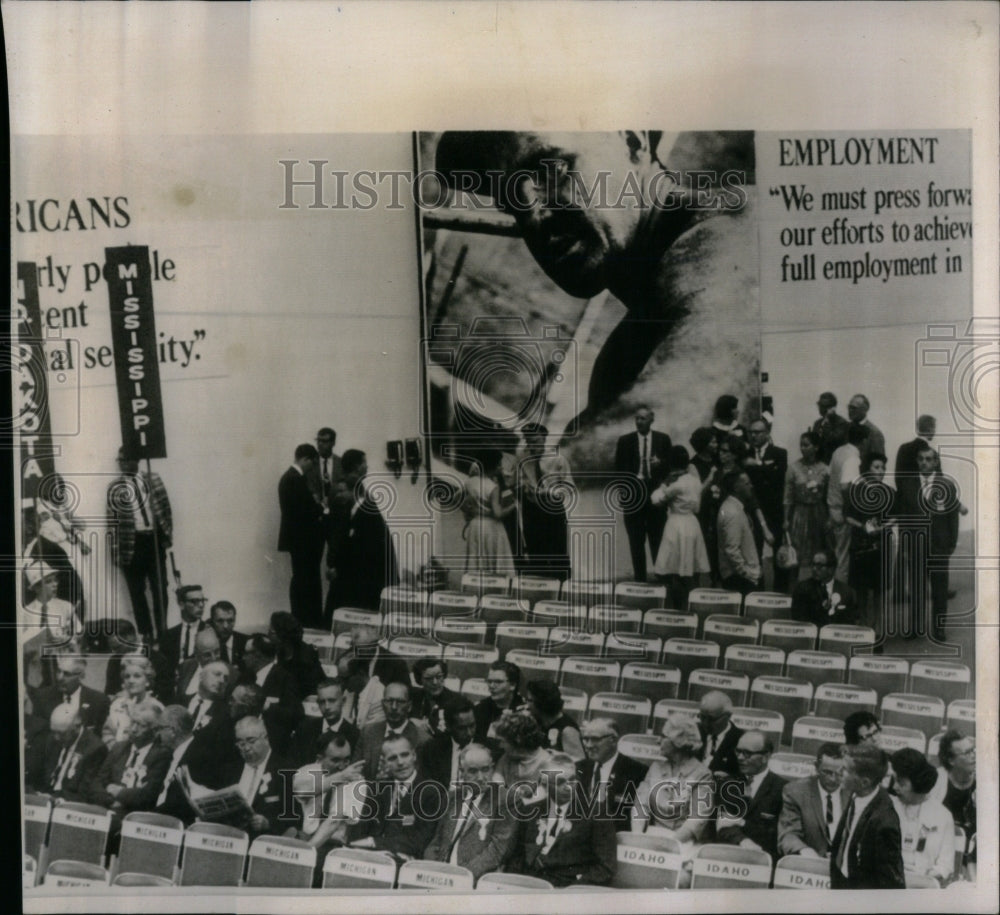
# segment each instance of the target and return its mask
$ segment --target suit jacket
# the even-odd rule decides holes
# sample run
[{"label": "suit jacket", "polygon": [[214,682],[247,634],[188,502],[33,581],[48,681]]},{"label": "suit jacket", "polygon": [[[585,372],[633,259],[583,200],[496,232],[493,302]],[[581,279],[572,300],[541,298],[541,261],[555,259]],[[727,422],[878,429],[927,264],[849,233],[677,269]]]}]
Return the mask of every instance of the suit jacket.
[{"label": "suit jacket", "polygon": [[[84,726],[92,729],[98,736],[110,710],[110,701],[108,697],[99,692],[81,684],[80,691],[79,711]],[[33,695],[33,712],[48,722],[54,709],[64,701],[63,691],[56,686],[39,688]]]},{"label": "suit jacket", "polygon": [[201,725],[194,731],[194,738],[188,752],[189,762],[192,778],[208,787],[216,789],[226,787],[229,783],[225,781],[228,771],[241,760],[235,745],[234,723],[231,718],[226,703],[222,700],[217,700],[203,713]]},{"label": "suit jacket", "polygon": [[602,810],[595,810],[590,817],[582,815],[587,808],[581,791],[570,805],[567,820],[570,829],[557,835],[548,853],[543,855],[539,837],[546,832],[549,803],[547,798],[529,808],[527,812],[530,819],[522,824],[523,841],[511,864],[511,870],[546,880],[560,888],[575,884],[604,885],[609,884],[616,870],[617,851],[615,822]]},{"label": "suit jacket", "polygon": [[[364,760],[363,774],[366,780],[374,781],[378,771],[384,737],[388,726],[384,721],[363,726],[352,760]],[[422,721],[409,719],[403,728],[403,734],[410,742],[415,752],[418,753],[421,747],[431,737],[431,732]]]},{"label": "suit jacket", "polygon": [[[818,778],[814,775],[786,783],[784,787],[781,812],[778,823],[778,848],[781,855],[796,854],[805,847],[809,847],[822,856],[827,856],[832,835],[828,837],[826,819],[819,788]],[[841,812],[847,809],[848,797],[843,788],[840,792]]]},{"label": "suit jacket", "polygon": [[[736,746],[740,738],[744,734],[744,730],[731,723],[729,729],[725,733],[722,740],[715,748],[711,759],[708,764],[708,768],[714,773],[723,772],[734,778],[740,775],[739,765],[735,752]],[[706,733],[700,728],[703,741],[702,749],[698,755],[699,759],[703,758],[705,746],[704,742],[707,738]]]},{"label": "suit jacket", "polygon": [[[136,532],[134,515],[129,507],[118,504],[120,499],[110,497],[113,492],[121,492],[124,485],[133,486],[124,474],[108,486],[107,515],[109,525],[116,533],[111,542],[111,556],[116,566],[123,567],[130,565],[134,556]],[[170,502],[163,482],[157,474],[141,472],[137,474],[143,481],[149,494],[147,509],[151,509],[151,523],[156,525],[159,549],[164,552],[172,544],[172,516]]]},{"label": "suit jacket", "polygon": [[840,446],[847,442],[847,431],[850,424],[849,420],[839,415],[834,410],[815,421],[811,430],[820,437],[821,443],[818,458],[828,465],[834,451]]},{"label": "suit jacket", "polygon": [[[757,843],[763,850],[776,859],[777,849],[778,818],[781,810],[785,780],[773,772],[768,771],[742,816],[743,825],[730,825],[720,819],[716,834],[717,842],[738,845],[745,837]],[[730,792],[729,797],[736,796]]]},{"label": "suit jacket", "polygon": [[[456,864],[471,870],[476,880],[484,874],[498,870],[513,852],[518,833],[518,822],[510,813],[502,791],[489,791],[472,801],[471,815],[465,818],[458,836]],[[435,832],[423,855],[428,860],[449,862],[464,804],[453,789],[448,796],[448,804],[445,814],[438,820]]]},{"label": "suit jacket", "polygon": [[[175,675],[182,662],[182,644],[183,622],[167,629],[162,635],[159,641],[159,651],[165,657],[171,673],[171,678]],[[208,624],[203,620],[199,620],[195,629],[195,634],[203,630]],[[193,650],[194,634],[191,638]]]},{"label": "suit jacket", "polygon": [[415,688],[411,690],[411,718],[426,720],[433,734],[438,734],[444,733],[445,728],[443,716],[444,707],[459,695],[448,688],[444,687],[436,700],[432,700],[423,688]]},{"label": "suit jacket", "polygon": [[63,798],[68,801],[87,802],[87,786],[100,768],[108,754],[108,749],[101,740],[85,728],[82,732],[73,753],[79,758],[75,762],[71,762],[62,783],[61,790],[57,792],[53,790],[52,784],[59,767],[59,761],[63,748],[55,736],[49,733],[39,760],[40,766],[34,771],[29,770],[27,774],[29,786],[40,792]]},{"label": "suit jacket", "polygon": [[115,799],[106,791],[109,784],[122,784],[128,760],[133,748],[130,741],[121,741],[112,746],[100,768],[89,782],[85,789],[89,802],[124,812],[152,810],[155,806],[171,761],[171,752],[155,742],[150,745],[142,765],[136,772],[135,784],[122,790]]},{"label": "suit jacket", "polygon": [[870,454],[887,454],[884,435],[880,429],[867,418],[864,422],[859,424],[868,429],[868,438],[858,446],[862,462]]},{"label": "suit jacket", "polygon": [[897,450],[894,469],[894,481],[900,504],[907,507],[914,506],[916,502],[916,493],[920,487],[918,475],[917,453],[929,444],[925,439],[917,437],[910,441],[903,443]]},{"label": "suit jacket", "polygon": [[[253,798],[248,799],[254,813],[264,816],[268,821],[268,827],[260,831],[248,828],[251,838],[261,835],[280,835],[291,827],[297,827],[301,819],[298,805],[293,803],[292,780],[295,769],[286,759],[277,754],[272,750],[265,767],[264,773]],[[238,784],[242,775],[245,762],[240,758],[228,766],[225,782],[226,787]]]},{"label": "suit jacket", "polygon": [[[200,675],[201,666],[196,658],[192,657],[181,663],[177,671],[174,690],[172,695],[175,702],[186,706],[197,691],[198,679]],[[229,684],[235,685],[239,675],[238,669],[229,664]],[[193,680],[195,684],[194,691],[189,692]]]},{"label": "suit jacket", "polygon": [[417,858],[422,856],[436,829],[436,819],[430,819],[417,815],[414,804],[414,794],[420,791],[422,798],[418,805],[425,813],[436,808],[440,801],[439,789],[435,786],[430,791],[420,787],[428,780],[418,769],[411,788],[400,800],[397,808],[393,808],[394,782],[390,780],[371,783],[366,808],[359,823],[349,828],[349,841],[367,837],[373,838],[376,848],[396,854],[404,854]]},{"label": "suit jacket", "polygon": [[168,772],[173,755],[172,751],[167,750],[167,775],[170,780],[164,779],[166,790],[163,801],[155,808],[155,812],[176,817],[184,823],[185,827],[193,823],[197,815],[186,799],[175,776],[177,769],[187,767],[191,779],[198,784],[207,784],[205,771],[199,768],[196,757],[192,757],[191,750],[193,745],[193,741],[183,752],[173,773]]},{"label": "suit jacket", "polygon": [[[316,743],[323,732],[324,719],[313,717],[304,717],[293,734],[289,759],[297,767],[312,763],[316,760]],[[357,749],[359,740],[359,729],[352,723],[342,719],[337,731],[349,741],[353,752]]]},{"label": "suit jacket", "polygon": [[291,678],[295,689],[300,699],[315,694],[319,683],[326,677],[317,649],[312,645],[302,642],[295,649],[292,655],[288,658],[278,657],[277,666],[284,670]]},{"label": "suit jacket", "polygon": [[322,458],[317,458],[310,472],[305,476],[311,490],[318,499],[329,499],[336,493],[338,485],[344,478],[341,457],[335,453],[330,455],[329,481],[324,487],[322,477]]},{"label": "suit jacket", "polygon": [[[281,757],[286,757],[290,749],[292,734],[305,715],[297,685],[292,675],[276,662],[266,676],[262,685],[262,689],[265,703],[262,718],[266,726],[273,750]],[[257,684],[254,673],[246,672],[242,678],[242,683]]]},{"label": "suit jacket", "polygon": [[[487,738],[490,725],[501,717],[503,710],[498,707],[491,697],[487,696],[474,705],[474,716],[476,724],[476,741],[480,743]],[[509,709],[515,710],[526,706],[526,700],[515,690]]]},{"label": "suit jacket", "polygon": [[248,636],[237,631],[233,631],[230,637],[228,645],[221,645],[222,659],[235,668],[242,669],[244,657]]},{"label": "suit jacket", "polygon": [[376,652],[373,673],[384,685],[395,682],[410,686],[411,682],[409,668],[405,660],[398,655],[381,646],[376,644],[376,646],[365,646],[361,648],[352,648],[342,656],[348,662],[360,662],[371,663],[372,652]]},{"label": "suit jacket", "polygon": [[799,582],[793,589],[791,615],[795,621],[814,623],[818,628],[829,624],[852,625],[857,623],[857,606],[856,595],[846,582],[835,580],[833,584],[833,593],[841,597],[832,615],[824,607],[827,597],[826,586],[811,578]]},{"label": "suit jacket", "polygon": [[317,558],[322,551],[323,533],[322,523],[323,510],[316,500],[303,473],[295,466],[288,468],[279,481],[278,491],[281,516],[277,550],[284,552],[317,552]]},{"label": "suit jacket", "polygon": [[[783,529],[784,519],[783,503],[785,479],[788,463],[788,451],[769,443],[764,450],[762,462],[746,466],[745,470],[751,481],[759,505],[772,534],[779,535]],[[756,461],[756,453],[752,451],[750,457]]]},{"label": "suit jacket", "polygon": [[336,499],[331,513],[330,532],[328,540],[327,565],[338,573],[331,585],[335,606],[349,606],[370,609],[378,609],[382,590],[386,587],[398,584],[399,578],[397,559],[386,522],[374,501],[366,495],[356,510],[353,492]]},{"label": "suit jacket", "polygon": [[922,482],[918,474],[908,481],[909,485],[902,488],[903,480],[898,481],[897,515],[901,521],[925,521],[929,526],[929,556],[935,557],[950,556],[957,545],[959,526],[959,510],[960,504],[955,483],[951,477],[937,471],[933,475],[933,504],[928,505],[921,496]]},{"label": "suit jacket", "polygon": [[[651,464],[649,468],[651,488],[659,484],[666,476],[668,468],[669,454],[672,444],[670,435],[651,429],[647,459]],[[637,431],[620,436],[617,442],[615,456],[615,473],[625,475],[638,476],[641,471],[640,437]],[[659,465],[652,465],[652,461],[654,457],[659,459]]]},{"label": "suit jacket", "polygon": [[901,831],[897,813],[887,792],[881,786],[861,815],[845,855],[849,874],[845,877],[838,868],[836,862],[841,845],[845,839],[847,816],[842,816],[830,849],[831,889],[905,889],[904,869],[901,851]]},{"label": "suit jacket", "polygon": [[[614,820],[619,831],[628,831],[636,789],[646,775],[648,766],[619,752],[611,768],[607,789],[606,807]],[[577,763],[577,771],[580,784],[589,795],[597,763],[589,758]]]}]

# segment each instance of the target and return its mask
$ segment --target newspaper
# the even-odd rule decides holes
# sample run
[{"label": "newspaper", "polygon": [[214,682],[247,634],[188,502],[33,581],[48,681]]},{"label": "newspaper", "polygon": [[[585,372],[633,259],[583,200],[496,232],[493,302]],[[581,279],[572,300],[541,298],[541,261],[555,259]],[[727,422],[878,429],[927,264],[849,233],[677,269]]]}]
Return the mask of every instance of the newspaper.
[{"label": "newspaper", "polygon": [[[680,910],[990,910],[996,903],[997,8],[990,4],[5,4],[11,124],[16,574],[7,622],[27,640],[49,600],[78,605],[84,620],[137,617],[117,558],[118,447],[128,441],[163,483],[173,513],[158,585],[169,593],[160,629],[180,621],[175,586],[200,584],[209,603],[231,601],[237,609],[237,630],[266,633],[271,610],[288,608],[291,575],[287,554],[278,549],[280,480],[300,443],[313,442],[317,429],[337,429],[335,453],[358,448],[368,456],[367,489],[397,544],[402,585],[445,575],[457,588],[470,554],[462,504],[477,457],[493,445],[482,429],[514,430],[536,420],[547,427],[556,504],[565,512],[566,560],[577,579],[630,578],[632,556],[622,517],[629,495],[614,488],[615,446],[643,404],[655,409],[654,429],[685,445],[722,393],[739,398],[738,422],[769,418],[791,464],[799,456],[799,434],[817,420],[817,397],[835,390],[845,417],[849,399],[862,392],[892,461],[920,414],[937,419],[935,443],[966,512],[948,568],[953,592],[944,643],[921,631],[911,645],[902,617],[887,636],[911,660],[959,661],[970,669],[976,699],[979,879],[933,894],[719,890],[672,893],[669,905]],[[438,160],[445,136],[512,131],[503,143],[546,137],[531,168],[529,210],[560,181],[561,161],[593,196],[608,175],[605,239],[658,203],[655,247],[626,270],[628,283],[587,282],[578,249],[555,233],[557,252],[533,243],[528,218],[486,182],[464,194]],[[242,888],[223,896],[93,889],[58,897],[42,884],[25,892],[25,911],[352,908],[330,894],[283,891],[279,899]],[[67,594],[44,598],[41,608],[27,570],[39,558],[40,504],[55,497]],[[663,911],[662,893],[561,891],[543,897],[546,910]],[[17,650],[23,698],[55,662],[38,640]],[[191,801],[204,819],[246,815],[231,789]],[[496,912],[538,910],[539,897],[478,894],[469,903]],[[459,158],[457,169],[478,176],[521,164],[508,154]],[[398,910],[404,892],[365,895],[366,911]],[[107,661],[91,656],[85,684],[104,693]],[[405,896],[414,911],[440,911],[443,897]],[[349,577],[349,568],[323,578],[324,596]],[[763,580],[774,586],[773,552],[767,545]]]}]

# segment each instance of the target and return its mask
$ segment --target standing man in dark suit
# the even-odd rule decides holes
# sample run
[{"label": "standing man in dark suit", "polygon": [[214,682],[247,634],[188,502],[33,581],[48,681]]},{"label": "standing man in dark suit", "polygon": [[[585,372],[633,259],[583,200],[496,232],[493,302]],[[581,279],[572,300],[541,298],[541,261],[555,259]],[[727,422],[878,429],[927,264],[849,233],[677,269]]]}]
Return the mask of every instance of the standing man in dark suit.
[{"label": "standing man in dark suit", "polygon": [[566,754],[553,754],[546,765],[542,783],[546,790],[546,797],[527,808],[525,818],[529,820],[522,827],[523,843],[515,853],[511,866],[512,871],[547,880],[558,888],[582,884],[602,886],[610,882],[616,870],[616,823],[599,807],[594,809],[587,802],[577,774],[576,762]]},{"label": "standing man in dark suit", "polygon": [[317,686],[316,701],[322,717],[305,717],[296,729],[292,742],[291,761],[299,766],[312,762],[316,757],[316,743],[323,734],[330,732],[343,736],[350,744],[352,749],[358,745],[359,731],[355,725],[343,718],[342,714],[344,703],[344,683],[339,679],[323,679]]},{"label": "standing man in dark suit", "polygon": [[70,801],[86,801],[85,788],[106,759],[108,750],[104,743],[88,728],[84,726],[80,713],[67,704],[56,706],[49,716],[49,730],[42,752],[35,761],[39,768],[26,770],[26,779],[28,788]]},{"label": "standing man in dark suit", "polygon": [[785,785],[778,825],[778,850],[780,855],[799,855],[803,857],[826,858],[839,820],[847,805],[847,796],[841,785],[844,765],[839,744],[825,743],[819,747],[816,757],[816,771],[814,775],[793,781]]},{"label": "standing man in dark suit", "polygon": [[719,843],[737,845],[743,848],[764,850],[776,861],[778,823],[785,780],[768,769],[768,762],[773,749],[772,739],[761,731],[749,730],[740,737],[736,750],[742,779],[721,786],[722,806],[716,826],[716,838]]},{"label": "standing man in dark suit", "polygon": [[613,719],[595,718],[583,723],[581,727],[581,738],[586,758],[577,764],[579,783],[589,799],[600,804],[614,821],[618,831],[628,831],[637,788],[646,774],[648,767],[640,762],[618,752],[619,729]]},{"label": "standing man in dark suit", "polygon": [[[764,418],[752,421],[749,428],[750,453],[744,463],[744,467],[751,481],[758,504],[774,540],[775,552],[783,541],[784,525],[784,509],[783,505],[785,478],[788,464],[787,451],[774,445],[770,436],[771,426]],[[785,592],[788,580],[788,571],[780,568],[774,563],[773,572],[774,590]]]},{"label": "standing man in dark suit", "polygon": [[[959,515],[968,511],[960,502],[955,480],[941,472],[938,452],[928,443],[922,443],[917,452],[917,470],[916,487],[907,487],[899,502],[900,544],[900,565],[909,599],[909,618],[904,620],[904,631],[912,635],[920,635],[929,631],[935,640],[943,642],[949,595],[949,560],[957,545],[959,529]],[[930,625],[926,623],[925,582],[930,579],[931,612]]]},{"label": "standing man in dark suit", "polygon": [[323,623],[322,604],[322,584],[320,570],[324,544],[323,518],[327,512],[310,489],[308,477],[315,469],[318,453],[312,444],[300,444],[294,452],[294,462],[280,479],[278,490],[281,518],[277,550],[290,553],[292,573],[289,589],[290,610],[305,627],[321,627]]},{"label": "standing man in dark suit", "polygon": [[820,447],[818,458],[825,463],[829,464],[834,451],[846,442],[846,437],[849,421],[836,412],[837,398],[832,392],[824,392],[819,395],[817,406],[820,416],[813,424],[812,431],[820,437]]},{"label": "standing man in dark suit", "polygon": [[845,581],[834,579],[836,560],[832,551],[818,551],[813,555],[811,577],[798,583],[793,591],[791,612],[793,620],[813,623],[819,628],[827,624],[852,625],[857,622],[857,602],[854,592]]},{"label": "standing man in dark suit", "polygon": [[181,622],[167,630],[161,637],[159,647],[170,667],[171,676],[175,677],[182,662],[194,657],[196,635],[208,625],[202,619],[207,601],[201,585],[193,584],[179,587],[175,593],[180,612]]},{"label": "standing man in dark suit", "polygon": [[276,753],[284,758],[290,748],[292,734],[304,716],[301,696],[292,675],[277,663],[277,646],[270,638],[261,634],[254,634],[249,638],[244,656],[245,666],[244,681],[257,685],[262,691],[264,702],[262,717],[268,729]]},{"label": "standing man in dark suit", "polygon": [[863,426],[868,430],[868,436],[864,438],[859,446],[863,463],[870,454],[886,454],[884,433],[867,418],[870,407],[870,403],[865,394],[854,394],[848,404],[848,417],[852,425]]},{"label": "standing man in dark suit", "polygon": [[[138,459],[121,448],[117,460],[121,475],[109,485],[107,496],[107,518],[109,527],[117,533],[111,544],[112,561],[123,571],[139,633],[151,638],[161,637],[166,628],[167,588],[165,554],[172,544],[172,512],[167,492],[161,478],[155,473],[140,472]],[[145,595],[147,582],[153,598],[152,613]]]},{"label": "standing man in dark suit", "polygon": [[33,694],[33,713],[47,721],[57,706],[65,704],[78,713],[84,726],[91,729],[98,736],[110,710],[110,703],[107,696],[82,684],[82,679],[87,667],[87,661],[83,656],[58,656],[56,668],[56,682],[55,686],[40,688]]},{"label": "standing man in dark suit", "polygon": [[651,429],[655,416],[647,406],[640,406],[635,415],[636,432],[623,435],[618,439],[615,456],[615,473],[638,482],[641,493],[633,508],[624,512],[624,522],[630,546],[634,580],[645,583],[647,579],[646,544],[648,539],[652,557],[656,557],[665,524],[665,510],[651,504],[650,496],[654,488],[662,481],[671,445],[671,439],[667,434]]},{"label": "standing man in dark suit", "polygon": [[880,748],[863,744],[843,748],[845,764],[843,786],[851,797],[838,825],[830,850],[831,889],[905,889],[904,867],[901,852],[902,840],[899,819],[888,793],[880,786],[888,768],[888,758]]},{"label": "standing man in dark suit", "polygon": [[317,461],[308,478],[311,487],[318,500],[328,506],[343,484],[343,474],[341,457],[332,452],[336,442],[336,431],[329,427],[322,427],[316,434]]},{"label": "standing man in dark suit", "polygon": [[388,527],[375,501],[366,493],[363,482],[368,470],[365,453],[351,448],[343,453],[342,462],[346,492],[337,502],[330,528],[327,557],[331,585],[325,610],[326,628],[331,628],[333,610],[340,606],[378,609],[383,588],[399,583],[397,558]]},{"label": "standing man in dark suit", "polygon": [[900,502],[909,505],[915,504],[916,494],[919,489],[917,454],[923,447],[931,445],[936,433],[936,420],[933,416],[924,414],[918,417],[916,425],[916,438],[899,446],[895,460],[894,481]]},{"label": "standing man in dark suit", "polygon": [[235,630],[236,614],[236,608],[230,601],[222,600],[213,604],[210,609],[210,624],[216,633],[220,644],[220,658],[236,668],[241,668],[248,636]]}]

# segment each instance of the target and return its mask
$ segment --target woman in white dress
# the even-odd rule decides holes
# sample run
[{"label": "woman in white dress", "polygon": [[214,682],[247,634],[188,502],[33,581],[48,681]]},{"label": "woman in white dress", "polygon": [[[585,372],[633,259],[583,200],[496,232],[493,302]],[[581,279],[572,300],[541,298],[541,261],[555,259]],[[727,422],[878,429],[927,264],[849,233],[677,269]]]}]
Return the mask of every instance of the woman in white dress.
[{"label": "woman in white dress", "polygon": [[654,505],[665,505],[669,511],[654,566],[654,573],[668,585],[673,606],[681,610],[686,609],[688,594],[695,585],[695,576],[712,571],[704,539],[697,515],[701,500],[702,486],[697,475],[689,471],[689,456],[685,446],[679,445],[671,448],[669,455],[669,472],[665,481],[650,497]]},{"label": "woman in white dress", "polygon": [[138,704],[148,699],[163,709],[162,704],[151,694],[155,675],[152,665],[146,657],[137,655],[123,657],[121,677],[123,689],[111,702],[106,726],[114,729],[115,741],[124,741],[129,739],[129,729],[131,722],[130,712]]},{"label": "woman in white dress", "polygon": [[497,450],[491,450],[482,455],[482,472],[473,472],[466,482],[463,509],[468,520],[465,529],[466,547],[466,571],[477,571],[508,576],[514,574],[514,564],[512,551],[504,520],[516,511],[516,504],[513,497],[504,500],[500,477],[502,454]]}]

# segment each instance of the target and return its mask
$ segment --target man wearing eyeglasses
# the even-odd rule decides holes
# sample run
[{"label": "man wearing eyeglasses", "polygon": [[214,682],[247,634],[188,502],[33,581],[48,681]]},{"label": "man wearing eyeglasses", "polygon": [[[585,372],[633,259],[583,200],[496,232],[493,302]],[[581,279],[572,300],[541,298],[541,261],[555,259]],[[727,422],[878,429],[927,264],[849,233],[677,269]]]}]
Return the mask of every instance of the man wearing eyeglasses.
[{"label": "man wearing eyeglasses", "polygon": [[354,755],[354,760],[364,760],[364,777],[373,782],[379,775],[384,744],[398,738],[406,738],[415,753],[431,736],[429,728],[423,722],[410,718],[411,705],[410,688],[404,683],[390,683],[386,687],[381,701],[386,720],[370,724],[362,728],[359,742]]},{"label": "man wearing eyeglasses", "polygon": [[235,783],[253,812],[248,829],[252,837],[263,834],[278,834],[298,825],[300,818],[295,805],[291,803],[293,768],[273,753],[264,723],[260,718],[247,716],[241,719],[235,724],[235,746],[242,759],[242,766],[233,773],[237,776]]},{"label": "man wearing eyeglasses", "polygon": [[207,601],[201,585],[193,584],[178,588],[175,593],[181,616],[181,622],[165,631],[158,647],[169,663],[171,672],[175,675],[183,662],[195,656],[195,645],[196,637],[207,625],[203,618]]},{"label": "man wearing eyeglasses", "polygon": [[595,718],[581,724],[581,739],[586,758],[577,764],[578,781],[590,800],[605,804],[610,816],[615,820],[617,831],[628,831],[637,787],[645,777],[648,767],[635,759],[621,754],[618,749],[619,732],[614,720],[603,718]]},{"label": "man wearing eyeglasses", "polygon": [[725,784],[720,788],[721,803],[717,826],[716,838],[719,843],[737,845],[741,848],[763,850],[776,860],[777,854],[777,831],[785,780],[767,768],[773,746],[771,738],[760,730],[749,730],[742,735],[735,750],[741,776]]},{"label": "man wearing eyeglasses", "polygon": [[857,603],[855,593],[846,582],[835,578],[837,563],[836,555],[831,551],[818,551],[812,556],[812,577],[800,582],[793,589],[791,615],[795,621],[814,623],[818,629],[830,624],[851,625],[857,623]]}]

